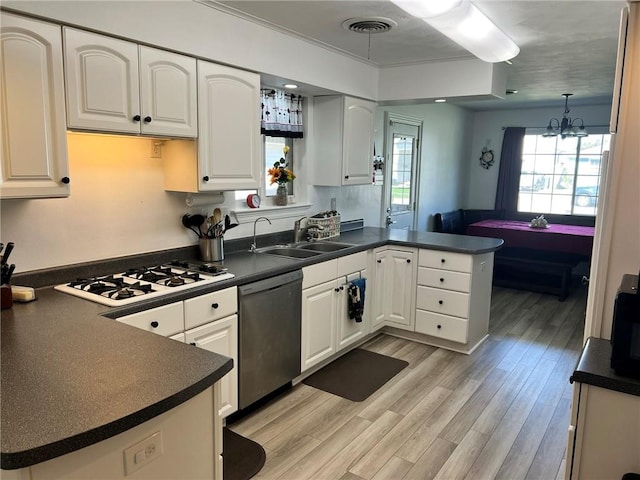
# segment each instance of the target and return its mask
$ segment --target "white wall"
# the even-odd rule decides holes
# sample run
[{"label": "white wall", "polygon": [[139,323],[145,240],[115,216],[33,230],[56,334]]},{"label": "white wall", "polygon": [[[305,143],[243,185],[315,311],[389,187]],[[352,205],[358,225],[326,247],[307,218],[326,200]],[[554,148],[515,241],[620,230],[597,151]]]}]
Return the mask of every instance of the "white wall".
[{"label": "white wall", "polygon": [[[461,205],[462,208],[483,209],[493,209],[494,207],[500,161],[500,154],[504,132],[502,127],[538,127],[541,133],[548,123],[550,118],[561,118],[564,107],[563,101],[559,98],[558,107],[519,109],[474,112],[473,117],[473,125],[468,163],[469,173],[468,198],[465,204]],[[571,111],[570,116],[583,118],[588,132],[590,126],[608,127],[611,105],[578,106],[574,107],[569,104]],[[484,146],[493,150],[495,157],[494,165],[488,170],[481,167],[479,159]],[[601,132],[606,133],[608,128]]]},{"label": "white wall", "polygon": [[420,231],[432,230],[432,215],[439,212],[460,208],[465,204],[467,197],[469,145],[468,139],[472,137],[472,113],[468,110],[449,104],[430,104],[378,107],[376,117],[376,146],[382,146],[384,131],[384,112],[389,111],[415,118],[423,121],[422,143],[420,149],[421,159],[419,181],[418,221],[416,229]]},{"label": "white wall", "polygon": [[71,195],[67,198],[49,199],[5,200],[0,203],[2,242],[14,241],[16,245],[11,261],[16,264],[18,272],[134,254],[194,244],[196,236],[181,226],[181,216],[188,211],[184,194],[164,192],[163,160],[150,158],[150,140],[132,137],[68,134],[68,140]]}]

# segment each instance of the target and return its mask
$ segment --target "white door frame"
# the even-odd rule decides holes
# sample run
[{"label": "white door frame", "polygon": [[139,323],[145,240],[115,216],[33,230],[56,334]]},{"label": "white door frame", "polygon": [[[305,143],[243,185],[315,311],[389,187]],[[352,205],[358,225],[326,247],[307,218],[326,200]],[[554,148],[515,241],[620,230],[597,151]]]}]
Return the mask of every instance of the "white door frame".
[{"label": "white door frame", "polygon": [[384,138],[383,151],[385,152],[384,175],[384,179],[381,207],[381,226],[386,227],[387,208],[389,204],[391,184],[391,177],[392,173],[391,169],[392,159],[393,138],[391,138],[391,132],[390,125],[395,122],[417,127],[418,131],[414,170],[416,178],[411,178],[415,185],[414,192],[415,206],[413,209],[412,230],[416,227],[419,194],[422,135],[423,122],[421,119],[393,112],[386,111],[384,117]]}]

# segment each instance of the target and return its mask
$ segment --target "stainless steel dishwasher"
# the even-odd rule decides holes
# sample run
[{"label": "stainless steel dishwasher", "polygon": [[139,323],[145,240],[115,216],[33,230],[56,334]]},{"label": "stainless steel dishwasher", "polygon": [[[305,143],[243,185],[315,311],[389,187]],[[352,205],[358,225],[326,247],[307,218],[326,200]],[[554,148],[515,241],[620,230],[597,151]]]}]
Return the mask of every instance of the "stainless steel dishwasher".
[{"label": "stainless steel dishwasher", "polygon": [[239,390],[239,408],[243,409],[288,383],[301,373],[301,316],[302,272],[299,270],[238,287],[239,307],[239,337],[238,360]]}]

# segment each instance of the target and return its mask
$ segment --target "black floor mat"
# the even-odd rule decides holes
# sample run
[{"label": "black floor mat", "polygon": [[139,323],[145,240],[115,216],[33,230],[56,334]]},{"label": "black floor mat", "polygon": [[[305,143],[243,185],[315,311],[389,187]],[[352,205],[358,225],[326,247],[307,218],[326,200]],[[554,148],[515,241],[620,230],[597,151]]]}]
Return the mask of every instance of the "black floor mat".
[{"label": "black floor mat", "polygon": [[408,362],[358,348],[344,355],[304,380],[303,383],[356,402],[363,401],[408,365]]},{"label": "black floor mat", "polygon": [[255,442],[236,433],[225,427],[223,430],[223,480],[248,480],[258,473],[262,468],[266,459],[266,455],[262,446]]}]

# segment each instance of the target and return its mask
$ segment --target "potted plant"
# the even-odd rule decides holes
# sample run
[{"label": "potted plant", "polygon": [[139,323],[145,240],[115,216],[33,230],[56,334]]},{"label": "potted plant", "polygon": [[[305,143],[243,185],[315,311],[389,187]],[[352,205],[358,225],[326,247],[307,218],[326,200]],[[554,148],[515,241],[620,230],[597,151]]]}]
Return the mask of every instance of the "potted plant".
[{"label": "potted plant", "polygon": [[280,206],[287,205],[288,192],[286,184],[293,181],[296,177],[292,170],[288,168],[286,157],[290,149],[286,144],[283,148],[283,156],[276,162],[275,162],[273,167],[268,170],[268,173],[270,177],[270,184],[278,183],[275,199],[275,204]]}]

